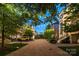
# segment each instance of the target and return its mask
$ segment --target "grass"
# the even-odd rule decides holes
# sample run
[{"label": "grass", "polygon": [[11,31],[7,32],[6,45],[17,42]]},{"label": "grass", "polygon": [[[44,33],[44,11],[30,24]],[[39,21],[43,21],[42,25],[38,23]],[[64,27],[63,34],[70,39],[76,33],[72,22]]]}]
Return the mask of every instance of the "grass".
[{"label": "grass", "polygon": [[64,47],[58,47],[65,51],[69,53],[70,55],[75,56],[79,56],[79,46],[68,46]]},{"label": "grass", "polygon": [[19,43],[15,43],[13,44],[8,44],[4,47],[6,47],[4,50],[0,50],[0,56],[4,56],[20,48],[28,44]]}]

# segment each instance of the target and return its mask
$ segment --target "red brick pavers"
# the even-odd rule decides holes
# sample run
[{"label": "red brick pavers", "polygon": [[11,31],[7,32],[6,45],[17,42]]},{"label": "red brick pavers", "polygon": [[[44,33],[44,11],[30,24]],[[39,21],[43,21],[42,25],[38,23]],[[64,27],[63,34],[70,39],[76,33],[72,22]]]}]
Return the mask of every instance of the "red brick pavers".
[{"label": "red brick pavers", "polygon": [[62,50],[53,44],[51,44],[47,41],[44,39],[40,39],[36,40],[30,43],[22,48],[11,53],[6,56],[68,56],[70,55],[66,52]]}]

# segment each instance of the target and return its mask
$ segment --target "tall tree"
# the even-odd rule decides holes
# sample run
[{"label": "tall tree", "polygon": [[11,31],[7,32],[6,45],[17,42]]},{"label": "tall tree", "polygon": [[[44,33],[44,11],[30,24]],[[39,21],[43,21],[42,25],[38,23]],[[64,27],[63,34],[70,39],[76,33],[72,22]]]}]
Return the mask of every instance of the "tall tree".
[{"label": "tall tree", "polygon": [[[26,23],[30,18],[32,22],[32,25],[36,26],[37,25],[41,24],[42,23],[51,22],[53,17],[55,19],[56,18],[55,15],[56,17],[58,13],[57,12],[57,7],[56,6],[60,4],[49,3],[51,4],[47,3],[49,4],[34,4],[36,3],[33,4],[29,3],[25,4],[19,3],[21,4],[0,4],[0,29],[2,33],[2,47],[4,47],[4,44],[5,36],[13,34],[17,33],[16,32],[16,28],[21,28],[19,27]],[[47,19],[43,22],[38,18],[39,15],[43,16]],[[50,17],[45,16],[45,14],[48,9],[51,15]],[[50,19],[48,21],[48,18],[52,18]]]},{"label": "tall tree", "polygon": [[5,37],[9,35],[14,33],[16,28],[19,28],[24,22],[24,21],[20,19],[20,15],[16,12],[17,11],[15,10],[20,11],[16,9],[17,8],[13,5],[15,4],[0,4],[0,23],[1,21],[0,26],[1,24],[0,28],[1,26],[2,38],[2,47],[4,47],[4,43]]}]

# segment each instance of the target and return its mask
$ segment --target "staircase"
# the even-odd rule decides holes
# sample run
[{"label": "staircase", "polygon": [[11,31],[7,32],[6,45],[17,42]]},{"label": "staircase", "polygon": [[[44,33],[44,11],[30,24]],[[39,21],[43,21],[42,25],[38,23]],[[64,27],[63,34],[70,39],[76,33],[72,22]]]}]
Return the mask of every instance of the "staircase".
[{"label": "staircase", "polygon": [[68,36],[69,35],[64,35],[62,36],[61,36],[57,42],[57,43],[61,43],[61,41],[66,39]]}]

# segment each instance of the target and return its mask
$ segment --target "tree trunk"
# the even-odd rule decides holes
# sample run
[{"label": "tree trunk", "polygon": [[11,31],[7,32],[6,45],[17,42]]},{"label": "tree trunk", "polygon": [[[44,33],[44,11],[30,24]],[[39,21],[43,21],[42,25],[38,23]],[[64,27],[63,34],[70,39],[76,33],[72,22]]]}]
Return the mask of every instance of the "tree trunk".
[{"label": "tree trunk", "polygon": [[3,25],[2,34],[2,47],[4,47],[4,39],[5,41],[4,34],[4,27]]},{"label": "tree trunk", "polygon": [[3,49],[4,45],[4,41],[5,39],[4,32],[4,19],[5,17],[2,10],[2,15],[3,15],[2,19],[3,17],[2,22],[2,45],[1,45]]}]

